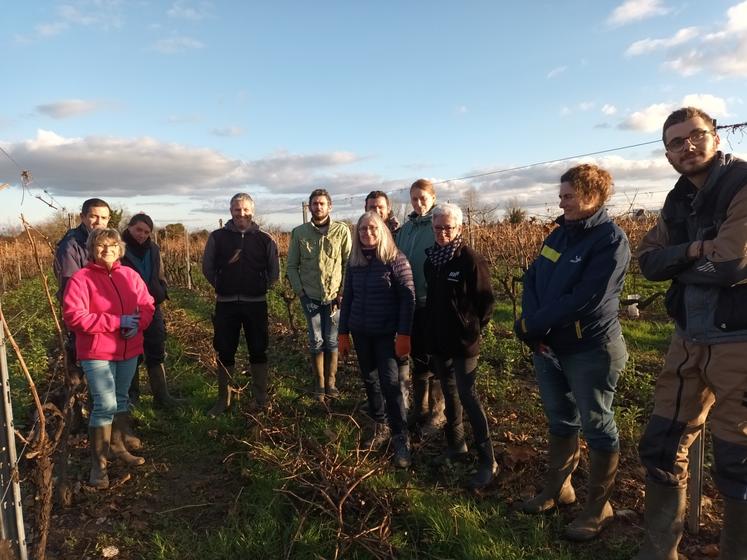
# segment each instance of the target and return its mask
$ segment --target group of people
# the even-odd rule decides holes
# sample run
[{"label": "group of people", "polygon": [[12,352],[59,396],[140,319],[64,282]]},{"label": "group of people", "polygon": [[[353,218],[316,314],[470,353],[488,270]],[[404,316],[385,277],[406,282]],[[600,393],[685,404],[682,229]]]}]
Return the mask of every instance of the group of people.
[{"label": "group of people", "polygon": [[[410,431],[443,428],[446,442],[442,460],[451,462],[468,456],[463,414],[469,418],[479,465],[468,486],[482,489],[493,480],[496,464],[488,421],[475,388],[481,333],[491,318],[494,299],[487,261],[464,241],[462,211],[454,204],[437,204],[433,183],[421,178],[409,188],[413,211],[400,229],[385,192],[371,191],[352,232],[345,223],[331,219],[332,199],[325,189],[314,190],[309,197],[310,221],[291,231],[286,275],[306,317],[314,399],[324,404],[340,395],[336,382],[338,359],[355,349],[370,420],[360,446],[373,450],[391,442],[395,467],[411,466]],[[688,106],[673,112],[664,123],[662,137],[667,159],[681,177],[667,197],[657,223],[637,249],[641,271],[651,281],[670,281],[665,304],[677,327],[654,391],[654,410],[638,448],[646,471],[645,536],[636,560],[675,560],[684,525],[688,451],[710,411],[715,483],[724,500],[721,559],[747,559],[747,373],[742,365],[747,345],[747,185],[747,163],[721,151],[716,122],[702,110]],[[595,538],[614,517],[610,501],[621,451],[613,406],[617,382],[629,359],[617,311],[631,252],[627,238],[605,210],[614,185],[610,173],[595,165],[582,163],[560,176],[559,205],[563,212],[525,275],[521,314],[514,327],[517,337],[531,349],[540,396],[548,424],[548,466],[542,490],[519,504],[530,515],[576,502],[572,477],[580,461],[582,433],[590,452],[585,506],[564,531],[569,540],[583,541]],[[163,361],[163,321],[158,306],[167,297],[157,247],[148,240],[154,224],[142,213],[133,217],[122,238],[107,226],[110,209],[102,200],[92,199],[84,203],[80,226],[67,234],[58,247],[56,262],[64,320],[74,340],[73,352],[87,378],[94,405],[89,424],[92,459],[90,483],[99,489],[107,487],[106,458],[109,453],[135,466],[144,460],[133,455],[127,418],[133,377],[143,351],[155,400],[168,407],[177,403],[167,391]],[[248,348],[253,391],[252,409],[268,407],[268,290],[281,276],[276,242],[254,222],[254,200],[241,192],[230,199],[231,220],[208,236],[202,271],[215,290],[214,345],[217,355],[218,399],[209,414],[228,411],[236,385],[235,357],[242,328]]]}]

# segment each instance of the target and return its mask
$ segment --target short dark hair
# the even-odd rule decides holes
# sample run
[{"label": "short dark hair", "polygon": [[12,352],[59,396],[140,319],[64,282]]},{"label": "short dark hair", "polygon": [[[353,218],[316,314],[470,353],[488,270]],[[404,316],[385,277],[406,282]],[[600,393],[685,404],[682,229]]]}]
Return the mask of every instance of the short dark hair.
[{"label": "short dark hair", "polygon": [[374,190],[369,193],[366,197],[364,203],[364,207],[368,200],[374,200],[380,197],[384,198],[387,202],[387,206],[391,206],[388,196],[386,193],[380,190]]},{"label": "short dark hair", "polygon": [[154,224],[152,218],[148,215],[144,213],[139,213],[132,216],[129,221],[128,226],[129,227],[141,222],[145,223],[152,232],[154,228]]},{"label": "short dark hair", "polygon": [[314,198],[318,197],[323,196],[327,198],[329,204],[331,205],[332,203],[331,197],[327,190],[322,188],[319,188],[312,191],[309,197],[309,204],[311,204]]},{"label": "short dark hair", "polygon": [[569,183],[573,188],[576,193],[586,200],[591,199],[594,195],[598,195],[600,206],[606,202],[612,194],[614,185],[612,177],[609,172],[594,164],[581,164],[570,169],[561,175],[560,180],[561,183]]},{"label": "short dark hair", "polygon": [[662,130],[662,140],[666,145],[666,132],[669,127],[686,121],[690,119],[699,117],[712,126],[715,131],[716,127],[716,120],[704,111],[696,107],[688,106],[673,111],[667,118],[664,123]]},{"label": "short dark hair", "polygon": [[97,198],[91,198],[84,201],[80,214],[87,215],[91,208],[100,207],[105,207],[111,212],[111,208],[108,203],[101,199]]}]

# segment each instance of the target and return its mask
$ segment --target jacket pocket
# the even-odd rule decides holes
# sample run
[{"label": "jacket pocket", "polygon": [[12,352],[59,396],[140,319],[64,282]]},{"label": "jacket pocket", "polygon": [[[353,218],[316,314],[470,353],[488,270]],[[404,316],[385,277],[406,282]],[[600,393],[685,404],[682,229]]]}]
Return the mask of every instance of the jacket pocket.
[{"label": "jacket pocket", "polygon": [[747,329],[747,285],[741,284],[734,287],[722,289],[719,294],[716,309],[714,315],[714,323],[717,328],[726,332]]}]

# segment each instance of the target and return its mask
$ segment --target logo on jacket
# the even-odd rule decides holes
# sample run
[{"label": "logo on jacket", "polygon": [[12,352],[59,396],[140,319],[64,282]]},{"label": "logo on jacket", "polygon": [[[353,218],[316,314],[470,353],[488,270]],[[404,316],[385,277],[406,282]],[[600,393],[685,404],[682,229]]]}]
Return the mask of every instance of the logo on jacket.
[{"label": "logo on jacket", "polygon": [[449,273],[448,278],[449,281],[459,281],[459,276],[460,278],[461,271],[453,271]]},{"label": "logo on jacket", "polygon": [[578,255],[577,255],[572,259],[571,258],[570,263],[576,264],[582,262],[582,257]]}]

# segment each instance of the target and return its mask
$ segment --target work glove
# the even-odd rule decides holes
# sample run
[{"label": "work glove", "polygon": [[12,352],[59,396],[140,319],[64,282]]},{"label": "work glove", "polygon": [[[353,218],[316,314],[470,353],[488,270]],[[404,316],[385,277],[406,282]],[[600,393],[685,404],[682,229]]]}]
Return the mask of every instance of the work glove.
[{"label": "work glove", "polygon": [[338,334],[338,351],[340,356],[344,358],[350,353],[352,346],[351,339],[349,334]]},{"label": "work glove", "polygon": [[139,313],[134,315],[120,315],[120,329],[125,330],[136,329],[139,325],[140,317]]},{"label": "work glove", "polygon": [[397,358],[402,358],[409,355],[411,351],[411,339],[410,335],[398,334],[397,333],[395,341],[395,354]]},{"label": "work glove", "polygon": [[136,326],[130,329],[122,329],[122,334],[123,338],[128,339],[130,339],[134,337],[137,333],[139,329],[138,326]]}]

